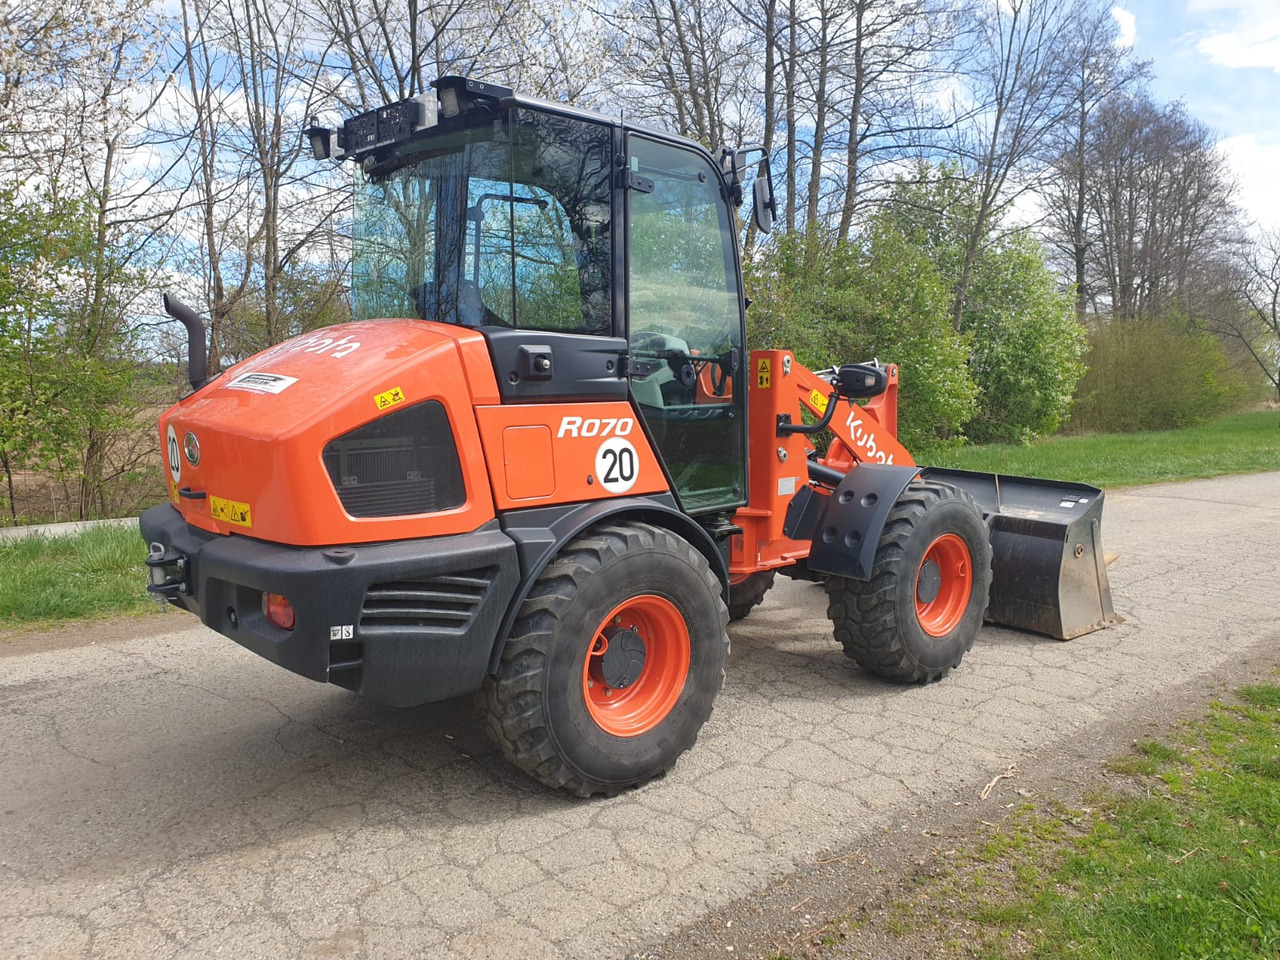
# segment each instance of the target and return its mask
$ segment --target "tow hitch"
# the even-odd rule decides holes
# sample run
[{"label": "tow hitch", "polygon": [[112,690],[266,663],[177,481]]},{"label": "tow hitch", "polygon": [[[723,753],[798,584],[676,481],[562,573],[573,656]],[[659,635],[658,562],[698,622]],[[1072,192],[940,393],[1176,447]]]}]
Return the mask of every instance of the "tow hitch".
[{"label": "tow hitch", "polygon": [[146,590],[153,595],[158,603],[163,607],[170,601],[176,601],[178,594],[189,594],[187,559],[183,554],[171,549],[166,549],[160,542],[152,542],[145,563],[148,569],[149,582]]}]

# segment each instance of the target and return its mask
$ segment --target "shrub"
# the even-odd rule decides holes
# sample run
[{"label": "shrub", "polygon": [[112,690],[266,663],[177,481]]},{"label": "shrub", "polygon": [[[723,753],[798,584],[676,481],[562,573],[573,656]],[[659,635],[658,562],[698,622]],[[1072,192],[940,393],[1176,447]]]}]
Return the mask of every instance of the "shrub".
[{"label": "shrub", "polygon": [[1229,360],[1218,339],[1175,318],[1103,323],[1089,334],[1088,371],[1078,385],[1069,432],[1125,432],[1181,428],[1196,425],[1239,407],[1253,392],[1251,383]]},{"label": "shrub", "polygon": [[1071,300],[1059,291],[1057,281],[1046,265],[1040,245],[1024,232],[1017,232],[997,242],[978,257],[964,315],[964,329],[972,334],[971,372],[979,388],[978,409],[964,430],[973,443],[1022,442],[1057,431],[1066,420],[1074,389],[1084,372],[1085,332],[1075,320]]}]

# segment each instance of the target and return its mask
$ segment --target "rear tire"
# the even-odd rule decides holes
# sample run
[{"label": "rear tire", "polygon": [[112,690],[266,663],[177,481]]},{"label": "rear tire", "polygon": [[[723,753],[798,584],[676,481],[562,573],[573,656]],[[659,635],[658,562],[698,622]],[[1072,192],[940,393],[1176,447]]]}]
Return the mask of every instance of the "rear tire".
[{"label": "rear tire", "polygon": [[738,621],[748,616],[754,607],[760,604],[774,583],[776,574],[771,570],[748,575],[737,582],[730,581],[728,608],[730,622]]},{"label": "rear tire", "polygon": [[727,615],[719,583],[704,557],[688,543],[663,528],[635,522],[599,525],[569,542],[538,578],[521,609],[502,654],[497,676],[487,678],[480,693],[489,729],[509,760],[543,783],[580,796],[613,795],[664,774],[695,741],[722,683],[724,660],[728,650]]},{"label": "rear tire", "polygon": [[932,682],[959,664],[974,642],[982,623],[991,583],[991,548],[981,512],[969,494],[948,484],[917,480],[907,486],[889,514],[878,543],[870,580],[862,581],[833,576],[827,579],[828,615],[845,653],[865,669],[888,678],[909,682]]}]

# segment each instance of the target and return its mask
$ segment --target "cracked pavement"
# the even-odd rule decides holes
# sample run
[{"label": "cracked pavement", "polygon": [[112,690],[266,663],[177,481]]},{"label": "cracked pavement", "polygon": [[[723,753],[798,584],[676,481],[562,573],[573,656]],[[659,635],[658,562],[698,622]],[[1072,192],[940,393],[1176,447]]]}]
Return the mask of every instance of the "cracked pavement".
[{"label": "cracked pavement", "polygon": [[955,790],[984,782],[1036,750],[1083,735],[1095,725],[1280,640],[1276,606],[1280,543],[1280,472],[1108,492],[1103,542],[1122,556],[1109,570],[1116,609],[1128,622],[1066,643],[988,626],[959,669],[930,687],[892,685],[861,673],[832,641],[821,587],[783,580],[749,619],[733,627],[727,683],[697,744],[664,780],[613,799],[581,801],[550,792],[505,764],[468,700],[397,711],[295,676],[176,614],[172,630],[94,643],[95,625],[83,625],[83,645],[40,651],[0,646],[0,957],[567,957],[625,956],[788,872],[890,824],[903,806],[949,802]]}]

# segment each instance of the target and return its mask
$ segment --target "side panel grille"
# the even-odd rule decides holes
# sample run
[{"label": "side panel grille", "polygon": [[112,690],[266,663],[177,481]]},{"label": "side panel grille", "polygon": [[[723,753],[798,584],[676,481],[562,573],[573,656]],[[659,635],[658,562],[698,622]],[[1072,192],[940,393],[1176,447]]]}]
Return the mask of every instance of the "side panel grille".
[{"label": "side panel grille", "polygon": [[328,443],[323,452],[323,461],[345,511],[353,517],[389,517],[436,512],[460,506],[466,499],[461,467],[448,417],[442,404],[431,399],[385,416]]},{"label": "side panel grille", "polygon": [[439,576],[421,580],[374,584],[367,589],[362,609],[360,624],[362,635],[393,632],[398,633],[425,630],[455,634],[467,631],[497,573],[497,567]]}]

